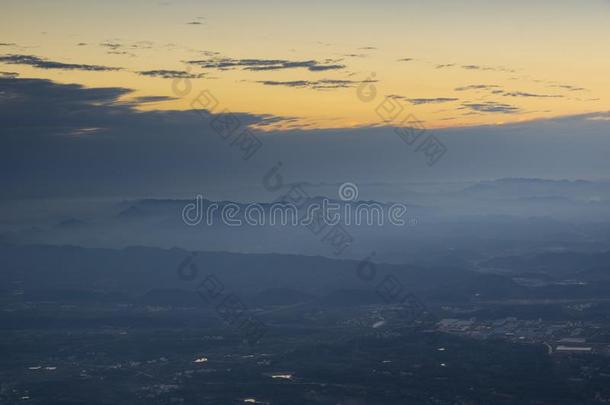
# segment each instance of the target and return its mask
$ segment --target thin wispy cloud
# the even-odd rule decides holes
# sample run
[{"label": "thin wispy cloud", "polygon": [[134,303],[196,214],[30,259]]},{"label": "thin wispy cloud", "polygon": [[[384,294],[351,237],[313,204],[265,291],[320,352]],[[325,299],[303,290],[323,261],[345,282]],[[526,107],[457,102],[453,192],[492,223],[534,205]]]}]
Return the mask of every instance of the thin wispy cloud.
[{"label": "thin wispy cloud", "polygon": [[510,97],[514,97],[535,98],[562,98],[565,96],[561,95],[554,95],[540,94],[525,92],[518,91],[516,92],[504,92],[498,93],[503,96]]},{"label": "thin wispy cloud", "polygon": [[411,98],[407,99],[410,103],[415,105],[426,104],[434,104],[452,102],[459,100],[458,98],[446,97],[438,97],[436,98],[415,98],[411,99]]},{"label": "thin wispy cloud", "polygon": [[575,92],[580,91],[588,91],[588,90],[582,87],[575,86],[562,84],[552,84],[554,85],[550,85],[547,87],[554,88],[558,88],[566,90]]},{"label": "thin wispy cloud", "polygon": [[108,48],[115,50],[123,47],[123,45],[118,43],[103,42],[105,43],[101,43],[100,46]]},{"label": "thin wispy cloud", "polygon": [[416,105],[431,104],[436,104],[452,102],[460,100],[458,98],[450,97],[445,97],[423,98],[411,98],[395,94],[391,94],[387,96],[387,98],[407,101],[412,104]]},{"label": "thin wispy cloud", "polygon": [[364,82],[375,82],[371,80],[367,81],[337,80],[333,79],[321,79],[323,80],[311,81],[306,80],[284,81],[275,81],[271,80],[259,81],[256,82],[268,86],[279,86],[301,88],[309,88],[317,90],[348,88],[354,87]]},{"label": "thin wispy cloud", "polygon": [[507,68],[502,66],[498,67],[486,66],[470,64],[471,65],[461,65],[461,68],[467,70],[472,70],[493,71],[511,73],[516,72],[512,69]]},{"label": "thin wispy cloud", "polygon": [[500,86],[496,85],[484,84],[475,84],[471,85],[468,85],[455,88],[454,90],[459,92],[470,91],[478,92],[482,91],[486,91],[493,95],[497,95],[506,97],[523,98],[563,98],[563,95],[555,94],[545,94],[535,93],[523,91],[509,91],[504,89]]},{"label": "thin wispy cloud", "polygon": [[436,64],[434,68],[439,69],[453,68],[455,67],[467,70],[491,71],[500,72],[511,73],[515,73],[515,70],[502,66],[488,66],[473,64],[469,64],[459,65],[455,63],[448,63],[444,64]]},{"label": "thin wispy cloud", "polygon": [[198,17],[193,20],[186,23],[188,25],[204,25],[205,23],[205,18],[203,17]]},{"label": "thin wispy cloud", "polygon": [[340,55],[343,57],[358,58],[364,58],[370,55],[364,54],[357,54],[351,53],[353,54],[344,54]]},{"label": "thin wispy cloud", "polygon": [[480,90],[489,90],[499,88],[501,87],[497,85],[481,84],[471,84],[473,85],[468,85],[455,88],[454,90],[457,91],[461,91]]}]

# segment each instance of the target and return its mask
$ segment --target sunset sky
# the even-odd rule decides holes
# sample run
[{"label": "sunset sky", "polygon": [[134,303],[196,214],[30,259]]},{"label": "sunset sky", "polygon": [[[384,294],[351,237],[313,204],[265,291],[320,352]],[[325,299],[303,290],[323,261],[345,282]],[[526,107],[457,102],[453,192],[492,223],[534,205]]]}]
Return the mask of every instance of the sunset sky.
[{"label": "sunset sky", "polygon": [[[606,111],[610,105],[610,0],[514,1],[342,1],[138,1],[132,0],[96,2],[88,1],[3,1],[0,16],[0,71],[4,77],[37,78],[92,87],[120,87],[134,90],[122,96],[122,101],[135,100],[138,110],[187,110],[196,92],[208,88],[229,111],[277,117],[266,129],[309,128],[348,128],[383,124],[375,108],[389,95],[430,128],[499,124]],[[187,73],[194,91],[182,96],[172,91],[172,82]],[[357,96],[360,84],[368,92],[373,85],[377,96],[367,103]]]},{"label": "sunset sky", "polygon": [[[447,0],[319,1],[263,1],[121,0],[96,1],[0,0],[0,186],[6,199],[80,196],[189,197],[202,193],[214,198],[258,201],[273,198],[260,184],[266,173],[280,161],[286,181],[326,186],[352,182],[367,196],[366,185],[384,184],[397,193],[419,182],[467,182],[511,178],[610,180],[610,0],[451,1]],[[220,125],[226,117],[232,118],[233,129]]]}]

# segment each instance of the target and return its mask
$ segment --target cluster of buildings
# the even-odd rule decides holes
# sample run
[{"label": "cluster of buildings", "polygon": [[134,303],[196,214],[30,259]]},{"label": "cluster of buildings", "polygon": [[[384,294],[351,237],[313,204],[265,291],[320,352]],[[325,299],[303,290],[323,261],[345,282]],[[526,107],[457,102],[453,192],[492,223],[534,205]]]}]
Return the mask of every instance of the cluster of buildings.
[{"label": "cluster of buildings", "polygon": [[536,320],[522,320],[512,317],[493,320],[479,320],[475,318],[464,319],[450,318],[441,319],[437,324],[437,329],[443,332],[462,335],[477,339],[501,338],[509,341],[523,343],[545,344],[548,349],[549,354],[555,354],[570,353],[575,354],[594,353],[610,355],[610,343],[607,339],[610,334],[606,333],[610,329],[610,325],[605,326],[589,321],[544,321],[540,319]]}]

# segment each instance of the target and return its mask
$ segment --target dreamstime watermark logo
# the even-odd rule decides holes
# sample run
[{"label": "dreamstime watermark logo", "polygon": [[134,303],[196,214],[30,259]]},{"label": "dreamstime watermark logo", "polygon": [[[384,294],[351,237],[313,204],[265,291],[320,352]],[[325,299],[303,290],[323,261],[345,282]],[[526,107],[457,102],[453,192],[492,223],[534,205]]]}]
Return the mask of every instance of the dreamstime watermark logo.
[{"label": "dreamstime watermark logo", "polygon": [[343,183],[339,188],[338,193],[341,200],[346,201],[354,201],[358,199],[358,188],[355,184],[351,183],[347,182],[349,183]]},{"label": "dreamstime watermark logo", "polygon": [[326,198],[310,198],[306,204],[295,204],[284,199],[268,204],[255,203],[245,204],[212,202],[204,199],[203,195],[197,195],[195,201],[184,206],[182,213],[183,222],[191,227],[204,223],[209,226],[219,223],[232,227],[247,226],[301,226],[310,227],[315,222],[321,221],[326,225],[335,226],[340,224],[347,226],[354,225],[383,226],[387,224],[395,226],[402,226],[413,224],[413,220],[405,217],[407,210],[406,205],[400,203],[384,204],[377,202],[370,202],[358,201],[359,189],[354,183],[344,183],[339,188],[338,192],[340,201]]}]

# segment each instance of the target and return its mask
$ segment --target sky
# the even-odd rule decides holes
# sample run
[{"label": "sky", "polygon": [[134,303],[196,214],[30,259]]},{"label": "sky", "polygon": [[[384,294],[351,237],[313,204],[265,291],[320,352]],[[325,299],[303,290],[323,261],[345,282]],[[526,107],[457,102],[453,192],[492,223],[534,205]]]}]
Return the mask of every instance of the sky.
[{"label": "sky", "polygon": [[[399,1],[162,1],[27,1],[0,1],[0,153],[5,197],[130,193],[152,195],[192,192],[199,186],[219,192],[228,182],[252,187],[279,160],[294,181],[455,181],[507,177],[610,178],[610,52],[610,1]],[[209,122],[229,112],[266,144],[255,157],[246,159],[240,145],[217,136]],[[392,128],[411,127],[416,122],[447,149],[441,161],[431,163],[423,146],[403,141]],[[211,95],[212,104],[201,105],[201,94]],[[205,123],[192,109],[206,110]]]},{"label": "sky", "polygon": [[[210,88],[230,111],[272,115],[289,119],[276,122],[273,128],[338,128],[378,125],[381,119],[375,111],[375,105],[361,101],[356,88],[364,81],[375,88],[380,97],[395,97],[430,128],[506,123],[607,110],[610,100],[610,53],[610,2],[602,0],[572,1],[386,1],[376,2],[354,1],[107,1],[3,1],[0,28],[1,71],[18,73],[22,77],[50,79],[62,83],[75,83],[90,87],[123,87],[135,90],[128,97],[165,96],[177,99],[143,105],[144,109],[188,109],[190,100],[172,92],[171,80],[158,71],[192,72],[194,88]],[[16,59],[15,55],[26,55],[54,62],[121,69],[101,70],[42,68],[30,60]],[[285,65],[260,65],[272,61],[285,61]]]}]

